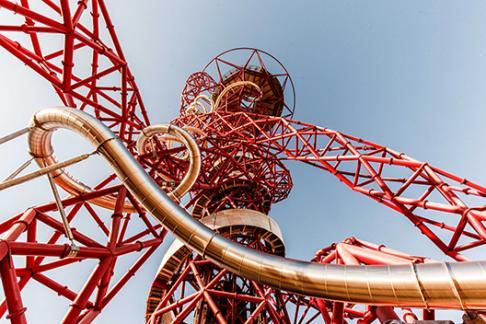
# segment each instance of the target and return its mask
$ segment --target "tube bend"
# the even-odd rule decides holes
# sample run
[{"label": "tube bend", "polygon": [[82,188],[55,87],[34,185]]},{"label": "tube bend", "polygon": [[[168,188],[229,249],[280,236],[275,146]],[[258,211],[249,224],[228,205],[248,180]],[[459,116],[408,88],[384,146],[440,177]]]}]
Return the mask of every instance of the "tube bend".
[{"label": "tube bend", "polygon": [[75,131],[93,143],[128,189],[150,213],[154,215],[162,224],[188,246],[217,264],[237,274],[255,281],[295,293],[334,300],[380,305],[432,308],[481,309],[486,308],[486,261],[455,263],[432,263],[409,265],[377,266],[359,266],[325,265],[283,258],[244,247],[221,236],[191,217],[186,211],[168,197],[138,163],[117,137],[97,119],[81,111],[70,108],[54,108],[40,111],[34,115],[34,129],[30,132],[29,143],[31,151],[40,156],[50,156],[52,150],[50,139],[52,132],[57,128],[65,128]]},{"label": "tube bend", "polygon": [[168,193],[169,197],[177,200],[189,191],[196,181],[199,175],[201,166],[201,155],[197,144],[195,141],[187,131],[177,126],[169,124],[162,124],[158,125],[147,126],[142,132],[139,137],[136,144],[137,150],[140,154],[146,153],[146,146],[147,142],[152,136],[160,134],[167,134],[171,137],[167,141],[178,141],[186,146],[188,153],[186,157],[189,161],[190,165],[184,177],[178,186],[172,191]]},{"label": "tube bend", "polygon": [[[177,200],[190,190],[199,175],[201,164],[201,157],[197,143],[195,141],[188,132],[174,125],[156,125],[145,128],[142,133],[137,142],[137,147],[144,144],[147,139],[152,135],[156,133],[166,133],[172,136],[173,140],[178,140],[188,148],[188,158],[190,162],[189,168],[180,184],[172,191],[168,194],[170,198]],[[43,167],[57,163],[51,141],[52,134],[52,130],[56,128],[65,128],[62,122],[50,123],[46,127],[36,114],[35,114],[31,121],[31,125],[32,129],[29,133],[29,140],[30,153],[35,159],[38,164]],[[88,193],[92,191],[91,187],[76,179],[64,169],[59,169],[51,173],[53,177],[58,185],[68,192],[74,195],[78,195]],[[93,203],[107,209],[114,210],[116,203],[116,197],[112,195],[108,195],[91,200]],[[135,212],[137,211],[131,203],[127,202],[123,205],[123,210],[127,212]],[[105,142],[100,142],[90,134],[92,144],[99,148]],[[68,108],[52,108],[55,110],[65,110]],[[113,137],[105,141],[111,141]]]},{"label": "tube bend", "polygon": [[259,97],[255,99],[258,100],[263,96],[263,93],[260,87],[256,84],[254,82],[248,81],[242,80],[244,81],[238,81],[234,83],[232,83],[223,89],[223,90],[218,96],[212,107],[211,111],[216,111],[219,107],[222,100],[227,93],[231,90],[235,88],[248,86],[252,87],[258,91],[259,93]]}]

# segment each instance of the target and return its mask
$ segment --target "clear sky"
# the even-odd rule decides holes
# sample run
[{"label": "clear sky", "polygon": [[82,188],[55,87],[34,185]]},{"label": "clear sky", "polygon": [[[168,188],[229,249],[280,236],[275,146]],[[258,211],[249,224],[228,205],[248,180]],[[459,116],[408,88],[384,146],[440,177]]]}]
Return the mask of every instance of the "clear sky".
[{"label": "clear sky", "polygon": [[[377,142],[482,184],[486,184],[485,160],[486,116],[486,3],[482,1],[266,1],[259,0],[235,1],[124,1],[110,1],[108,5],[131,68],[136,77],[153,123],[169,121],[177,115],[181,90],[188,75],[202,68],[214,55],[229,48],[246,46],[264,49],[281,60],[293,76],[297,93],[296,119],[338,130]],[[295,185],[288,199],[274,206],[270,215],[279,222],[285,237],[288,255],[294,258],[309,259],[319,248],[352,235],[413,254],[444,259],[437,249],[402,216],[348,189],[327,173],[298,164],[289,164]],[[0,102],[3,112],[0,122],[1,134],[23,127],[37,109],[60,104],[49,84],[0,48]],[[142,323],[147,292],[165,248],[166,243],[98,318],[97,323]],[[37,180],[30,186],[0,194],[1,218],[7,217],[35,203],[51,200],[44,180]],[[65,309],[59,297],[49,299],[34,288],[27,294],[32,312],[44,309],[44,314],[31,320],[34,324],[57,322]],[[1,178],[25,158],[26,147],[23,139],[7,147],[0,148],[2,159]],[[476,249],[470,256],[477,259],[486,257],[485,247]],[[92,175],[92,170],[80,168],[77,173],[82,177]]]}]

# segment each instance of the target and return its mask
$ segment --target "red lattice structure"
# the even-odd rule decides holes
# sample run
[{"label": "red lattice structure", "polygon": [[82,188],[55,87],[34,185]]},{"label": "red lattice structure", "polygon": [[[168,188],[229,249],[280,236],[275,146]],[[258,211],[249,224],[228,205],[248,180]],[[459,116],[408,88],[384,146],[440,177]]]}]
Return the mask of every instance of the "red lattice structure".
[{"label": "red lattice structure", "polygon": [[466,260],[461,252],[484,244],[486,236],[484,224],[486,208],[483,203],[486,192],[486,188],[469,180],[457,176],[423,162],[418,161],[394,150],[347,134],[314,125],[280,117],[249,114],[244,112],[228,113],[211,112],[207,114],[186,116],[176,120],[176,124],[204,129],[208,133],[217,133],[221,138],[244,141],[248,145],[254,145],[282,160],[300,161],[329,172],[352,190],[361,193],[407,217],[414,225],[446,254],[458,260]]},{"label": "red lattice structure", "polygon": [[[34,281],[62,297],[70,304],[63,321],[69,323],[84,320],[90,322],[97,316],[152,254],[162,242],[167,232],[156,224],[152,224],[144,211],[137,215],[122,212],[122,202],[126,199],[134,201],[124,187],[118,185],[98,190],[84,196],[65,198],[63,202],[78,250],[75,256],[70,255],[72,251],[70,245],[65,243],[63,225],[58,219],[58,210],[55,202],[30,208],[23,213],[10,218],[0,224],[1,239],[0,258],[1,276],[6,298],[0,306],[0,316],[4,316],[8,310],[8,318],[14,323],[25,322],[25,308],[22,303],[21,290],[30,282]],[[66,283],[55,279],[55,270],[63,269],[72,273],[76,271],[76,264],[90,260],[95,261],[91,274],[81,290],[73,291]],[[118,258],[128,254],[143,251],[141,255],[125,272],[118,281],[113,282],[113,276]],[[110,217],[89,201],[110,194],[117,194],[117,208]],[[87,230],[77,229],[73,226],[81,226]],[[135,231],[134,228],[144,228]],[[136,224],[141,221],[142,226]],[[54,278],[50,275],[54,271]],[[91,295],[96,298],[90,300]]]},{"label": "red lattice structure", "polygon": [[196,100],[198,96],[203,95],[209,93],[213,93],[217,91],[218,85],[216,82],[210,75],[203,71],[194,73],[189,76],[184,87],[182,91],[181,98],[181,104],[180,113],[184,114],[187,108]]},{"label": "red lattice structure", "polygon": [[[292,296],[288,298],[293,302],[297,304],[296,318],[301,322],[308,319],[313,312],[317,316],[321,316],[324,323],[338,323],[352,321],[358,323],[371,323],[377,320],[381,323],[386,323],[394,320],[409,323],[419,320],[435,320],[435,310],[420,310],[419,314],[408,308],[395,309],[388,306],[359,305],[348,303],[333,302],[315,298],[301,297]],[[360,240],[356,238],[348,238],[337,244],[333,244],[318,251],[312,261],[327,264],[364,265],[387,265],[429,263],[435,261],[422,257],[412,256],[405,253],[390,249],[383,245],[379,245]]]},{"label": "red lattice structure", "polygon": [[0,25],[0,45],[27,66],[51,83],[64,105],[81,109],[94,115],[115,131],[120,138],[130,144],[136,134],[150,122],[137,85],[129,69],[106,5],[105,1],[81,1],[73,2],[65,0],[55,1],[33,1],[23,0],[18,3],[13,1],[1,0],[0,8],[11,13],[8,18],[16,14],[11,25]]},{"label": "red lattice structure", "polygon": [[[464,252],[482,246],[486,241],[486,188],[480,185],[381,145],[330,129],[294,120],[295,92],[289,73],[278,60],[263,50],[240,48],[219,54],[205,68],[189,77],[182,91],[180,114],[172,123],[184,128],[193,135],[201,151],[202,165],[198,180],[181,203],[195,218],[202,219],[227,210],[249,209],[267,215],[273,204],[286,199],[292,187],[292,180],[285,161],[299,161],[328,172],[352,190],[360,193],[406,217],[445,254],[458,261],[465,261]],[[90,193],[65,195],[60,204],[50,203],[33,207],[0,223],[0,271],[5,298],[0,307],[0,316],[7,316],[12,323],[26,323],[27,318],[35,318],[24,304],[23,291],[33,281],[63,298],[68,304],[63,322],[70,323],[93,321],[164,240],[166,233],[111,174],[100,180]],[[104,0],[76,1],[61,0],[19,1],[0,0],[0,13],[7,15],[9,23],[0,22],[0,46],[53,85],[63,105],[87,111],[111,128],[160,186],[168,192],[180,183],[189,166],[186,149],[170,137],[152,137],[147,153],[138,155],[135,143],[142,130],[150,124],[138,87],[126,61]],[[237,276],[188,251],[164,286],[155,287],[161,295],[149,302],[148,321],[161,322],[163,314],[170,312],[176,322],[192,315],[198,322],[272,322],[277,323],[323,321],[327,323],[341,323],[346,320],[358,320],[365,323],[378,319],[395,319],[396,312],[391,307],[357,306],[290,294]],[[350,238],[319,252],[314,262],[346,264],[387,264],[428,261]],[[77,275],[76,264],[88,264],[91,273],[80,289],[72,288],[52,273],[58,270]],[[259,234],[243,231],[227,235],[243,244],[272,253]],[[141,255],[115,283],[113,277],[119,258],[142,251]],[[93,203],[104,196],[116,199],[115,210],[107,211]],[[420,317],[405,309],[400,311],[403,320],[408,321]],[[66,213],[67,225],[58,220],[57,213]],[[67,244],[67,228],[72,232],[73,242]],[[423,319],[433,318],[433,311],[423,312]],[[192,291],[186,291],[184,285],[192,285]],[[126,203],[134,207],[129,210],[125,208]],[[149,317],[157,311],[159,317]]]},{"label": "red lattice structure", "polygon": [[[434,322],[436,318],[435,309],[422,309],[416,310],[408,308],[397,308],[386,306],[362,305],[328,301],[322,299],[290,295],[285,300],[296,305],[294,323],[310,322],[321,317],[324,323],[339,323],[351,321],[362,324],[377,322],[384,323],[396,322],[413,323],[417,321]],[[379,245],[351,237],[339,243],[332,244],[318,251],[312,261],[324,264],[365,265],[389,265],[431,263],[437,262],[424,257],[414,256]],[[466,323],[481,322],[485,320],[485,314],[468,312],[464,314],[463,318]]]},{"label": "red lattice structure", "polygon": [[[177,241],[169,249],[161,264],[158,274],[151,288],[147,305],[147,323],[181,322],[193,319],[195,323],[210,323],[214,322],[223,323],[246,323],[267,321],[277,323],[289,321],[283,300],[283,295],[280,291],[234,274],[213,264],[194,253]],[[241,209],[231,209],[220,212],[201,220],[208,225],[214,222],[225,221],[214,228],[221,234],[235,241],[254,249],[282,256],[286,253],[280,231],[274,221],[270,219],[272,226],[263,226],[268,220],[266,215],[246,209],[241,210],[243,214],[235,213]]]},{"label": "red lattice structure", "polygon": [[[8,310],[8,318],[14,323],[26,323],[25,307],[22,302],[21,291],[32,281],[63,297],[69,305],[64,318],[64,322],[92,321],[114,297],[163,241],[166,234],[140,207],[138,214],[124,212],[121,207],[125,201],[135,201],[124,187],[116,184],[114,175],[108,175],[88,194],[66,197],[62,202],[71,225],[75,243],[79,249],[75,257],[70,257],[71,247],[66,243],[63,226],[56,215],[59,211],[55,203],[36,206],[3,221],[0,225],[2,235],[1,246],[1,274],[5,297],[0,307],[0,316],[4,317]],[[19,3],[1,0],[0,7],[4,19],[13,23],[6,25],[0,22],[0,46],[51,83],[64,105],[81,109],[94,115],[108,126],[132,149],[137,135],[149,122],[139,90],[129,69],[106,6],[105,1],[23,1]],[[76,273],[76,263],[95,262],[90,275],[80,290],[74,291],[64,282],[51,276],[52,272],[61,271]],[[117,282],[112,281],[118,258],[139,251],[144,252],[125,272]],[[109,213],[95,206],[91,201],[104,196],[116,196],[119,208]],[[84,229],[75,230],[76,224]]]}]

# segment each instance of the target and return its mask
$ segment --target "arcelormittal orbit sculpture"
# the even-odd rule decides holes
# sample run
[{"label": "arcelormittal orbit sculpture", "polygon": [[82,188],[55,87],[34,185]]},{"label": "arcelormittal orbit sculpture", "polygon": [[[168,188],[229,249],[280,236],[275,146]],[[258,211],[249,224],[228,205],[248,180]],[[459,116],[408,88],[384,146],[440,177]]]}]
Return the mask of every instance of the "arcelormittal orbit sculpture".
[{"label": "arcelormittal orbit sculpture", "polygon": [[[486,261],[469,261],[462,252],[482,246],[486,241],[486,188],[480,185],[386,147],[347,134],[292,119],[295,106],[294,86],[288,72],[278,60],[264,51],[248,48],[233,49],[216,56],[202,71],[191,74],[182,90],[180,116],[167,125],[151,125],[136,82],[129,69],[104,0],[18,2],[0,0],[0,10],[13,14],[8,24],[0,22],[0,46],[51,83],[65,107],[44,109],[35,114],[25,128],[0,138],[0,145],[26,134],[31,158],[10,173],[0,185],[0,191],[15,186],[28,186],[31,179],[46,176],[55,201],[29,208],[4,220],[0,225],[0,272],[5,298],[0,307],[0,315],[17,324],[35,320],[23,293],[33,282],[67,300],[64,323],[88,323],[96,319],[170,233],[178,237],[166,252],[149,292],[145,321],[152,323],[304,323],[313,322],[340,323],[351,321],[362,323],[394,321],[412,323],[418,320],[434,321],[435,309],[463,309],[465,321],[484,321],[481,310],[486,308]],[[447,263],[410,255],[352,237],[319,250],[311,262],[285,259],[285,244],[277,221],[268,216],[271,206],[287,197],[292,187],[292,178],[284,162],[290,160],[301,161],[329,173],[350,189],[368,197],[406,217],[444,253],[456,262]],[[55,158],[56,147],[50,141],[58,128],[70,129],[93,144],[92,152],[61,161]],[[69,167],[96,155],[102,156],[112,172],[95,184],[86,184],[69,172]],[[82,287],[72,287],[63,281],[91,268]],[[120,270],[120,258],[140,254],[126,270]],[[34,160],[38,167],[34,172],[26,169]]]}]

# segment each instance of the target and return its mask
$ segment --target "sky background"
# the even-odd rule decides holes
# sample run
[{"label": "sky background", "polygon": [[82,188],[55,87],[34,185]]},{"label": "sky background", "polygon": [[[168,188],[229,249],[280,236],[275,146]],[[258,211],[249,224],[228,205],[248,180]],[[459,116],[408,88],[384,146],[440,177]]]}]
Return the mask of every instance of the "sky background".
[{"label": "sky background", "polygon": [[[486,181],[484,144],[486,115],[486,3],[482,1],[251,1],[125,1],[109,1],[108,6],[131,69],[137,80],[153,124],[167,122],[177,116],[181,90],[188,75],[203,68],[212,57],[229,48],[245,46],[260,48],[273,54],[286,66],[293,78],[297,94],[296,119],[352,134],[390,147],[484,185]],[[310,259],[316,250],[350,236],[354,236],[413,254],[444,260],[442,254],[403,217],[361,195],[350,191],[329,174],[307,166],[290,163],[294,187],[288,199],[274,206],[269,214],[279,222],[285,238],[288,257]],[[57,105],[59,101],[49,84],[0,48],[0,102],[3,112],[0,122],[1,135],[24,127],[32,114],[43,107]],[[142,323],[148,290],[167,243],[160,249],[99,317],[97,323]],[[44,180],[40,179],[25,187],[0,193],[1,219],[5,218],[34,204],[52,200]],[[46,297],[33,287],[27,295],[29,311],[45,311],[40,317],[31,318],[33,323],[52,323],[61,319],[66,307],[58,297]],[[26,147],[24,138],[0,148],[2,158],[1,177],[5,176],[26,158]],[[486,258],[486,252],[483,246],[470,254],[474,259]],[[79,177],[90,176],[91,168],[79,169]]]}]

